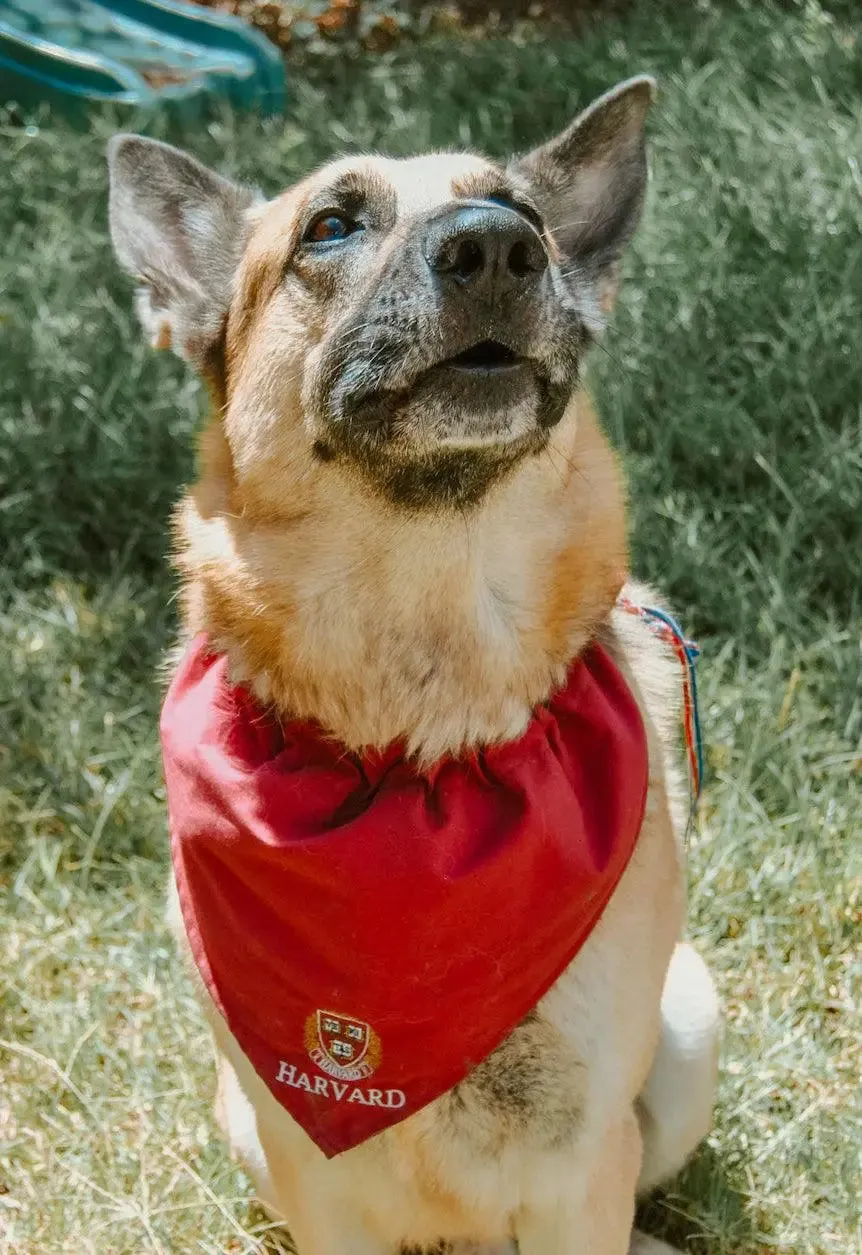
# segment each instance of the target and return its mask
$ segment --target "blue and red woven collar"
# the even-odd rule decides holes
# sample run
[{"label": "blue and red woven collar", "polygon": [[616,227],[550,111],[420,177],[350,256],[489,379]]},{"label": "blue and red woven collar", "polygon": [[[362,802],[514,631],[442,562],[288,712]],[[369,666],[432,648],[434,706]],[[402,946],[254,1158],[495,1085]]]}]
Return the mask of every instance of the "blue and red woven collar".
[{"label": "blue and red woven collar", "polygon": [[639,605],[625,598],[620,598],[618,604],[625,611],[643,618],[655,633],[672,648],[682,667],[683,683],[683,717],[690,778],[691,803],[693,812],[701,793],[704,775],[704,757],[702,731],[699,712],[696,670],[696,663],[701,651],[695,642],[687,638],[679,624],[670,614],[661,609]]}]

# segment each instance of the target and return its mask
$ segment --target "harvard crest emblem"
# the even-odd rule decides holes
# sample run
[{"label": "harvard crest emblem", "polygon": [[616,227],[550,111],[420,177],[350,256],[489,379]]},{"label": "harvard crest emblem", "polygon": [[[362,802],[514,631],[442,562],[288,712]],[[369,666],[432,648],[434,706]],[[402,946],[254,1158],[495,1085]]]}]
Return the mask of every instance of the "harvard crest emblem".
[{"label": "harvard crest emblem", "polygon": [[319,1010],[308,1017],[305,1023],[304,1038],[306,1050],[315,1064],[330,1076],[343,1080],[358,1081],[371,1076],[379,1066],[381,1057],[380,1041],[369,1024],[356,1018]]}]

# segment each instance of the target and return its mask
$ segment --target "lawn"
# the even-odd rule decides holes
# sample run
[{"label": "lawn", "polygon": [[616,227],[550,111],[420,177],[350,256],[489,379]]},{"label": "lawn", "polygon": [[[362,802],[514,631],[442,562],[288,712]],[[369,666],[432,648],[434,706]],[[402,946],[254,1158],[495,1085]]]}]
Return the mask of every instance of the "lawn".
[{"label": "lawn", "polygon": [[[596,91],[638,70],[657,74],[662,92],[651,125],[653,180],[645,223],[632,255],[613,331],[592,362],[592,386],[631,476],[634,568],[664,589],[703,648],[700,677],[710,776],[690,852],[690,931],[717,974],[728,1015],[716,1129],[687,1174],[647,1208],[645,1223],[697,1255],[842,1254],[862,1250],[859,982],[860,891],[862,486],[862,44],[851,27],[852,6],[729,2],[639,6],[573,41],[425,43],[341,70],[335,62],[293,80],[290,118],[279,126],[225,119],[182,140],[202,157],[274,191],[339,149],[471,145],[499,156],[555,130]],[[0,187],[0,886],[3,899],[0,989],[0,1250],[16,1255],[259,1252],[282,1249],[213,1128],[210,1041],[161,921],[167,840],[156,733],[159,689],[154,673],[175,624],[174,583],[165,559],[168,509],[192,471],[191,448],[203,393],[180,363],[143,347],[106,237],[105,124],[88,134],[0,124],[4,172]]]}]

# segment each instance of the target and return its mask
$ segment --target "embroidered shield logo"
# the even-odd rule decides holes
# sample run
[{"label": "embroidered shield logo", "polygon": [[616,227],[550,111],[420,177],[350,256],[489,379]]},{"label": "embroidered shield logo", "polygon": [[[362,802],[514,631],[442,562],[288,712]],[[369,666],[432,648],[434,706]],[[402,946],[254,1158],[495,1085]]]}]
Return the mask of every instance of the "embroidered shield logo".
[{"label": "embroidered shield logo", "polygon": [[328,1075],[347,1080],[360,1080],[369,1076],[379,1067],[381,1052],[379,1039],[369,1024],[354,1017],[328,1011],[318,1010],[306,1020],[304,1037],[307,1051],[317,1066]]}]

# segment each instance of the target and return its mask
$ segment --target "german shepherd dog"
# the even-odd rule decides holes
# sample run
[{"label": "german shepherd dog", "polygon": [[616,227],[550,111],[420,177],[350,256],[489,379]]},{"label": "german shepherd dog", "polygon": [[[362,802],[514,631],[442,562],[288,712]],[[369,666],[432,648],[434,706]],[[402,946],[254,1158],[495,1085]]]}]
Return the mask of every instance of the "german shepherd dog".
[{"label": "german shepherd dog", "polygon": [[[278,721],[315,726],[349,758],[400,746],[412,772],[516,746],[573,668],[599,644],[629,689],[643,724],[645,798],[636,846],[588,938],[533,1007],[455,1086],[340,1154],[324,1154],[255,1068],[204,980],[198,982],[220,1055],[217,1118],[264,1204],[287,1224],[301,1255],[392,1255],[399,1250],[518,1251],[525,1255],[647,1255],[671,1248],[632,1229],[636,1197],[678,1170],[710,1127],[720,1014],[710,973],[683,937],[685,806],[677,759],[679,674],[670,649],[620,598],[642,606],[651,594],[629,578],[624,490],[618,465],[580,382],[582,362],[615,302],[621,256],[640,218],[647,178],[644,124],[654,93],[653,80],[638,76],[601,96],[557,137],[504,165],[467,152],[439,152],[399,161],[366,155],[336,160],[269,201],[159,141],[119,134],[109,144],[111,233],[118,260],[139,282],[138,311],[155,347],[172,347],[203,375],[213,396],[212,413],[200,438],[198,479],[175,511],[175,561],[182,581],[182,653],[201,633],[235,685]],[[184,948],[189,928],[172,889],[170,910]],[[525,956],[535,944],[528,919],[521,940]]]}]

